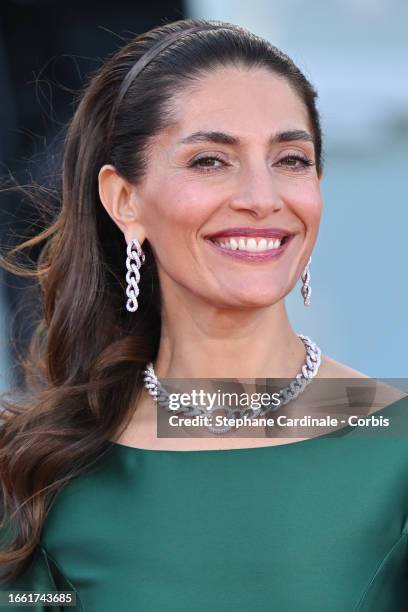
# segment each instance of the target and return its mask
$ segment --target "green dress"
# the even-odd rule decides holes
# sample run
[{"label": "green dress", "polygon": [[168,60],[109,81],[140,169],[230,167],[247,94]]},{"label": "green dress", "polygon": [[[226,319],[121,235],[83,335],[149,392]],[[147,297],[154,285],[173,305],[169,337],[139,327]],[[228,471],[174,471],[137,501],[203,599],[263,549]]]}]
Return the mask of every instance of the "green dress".
[{"label": "green dress", "polygon": [[[134,448],[110,442],[107,453],[92,468],[68,484],[58,496],[46,520],[38,553],[23,578],[0,589],[53,590],[76,591],[77,607],[40,604],[23,610],[84,610],[88,612],[339,612],[400,612],[408,610],[408,437],[362,437],[355,428],[345,427],[341,436],[331,434],[284,445],[226,450],[169,451]],[[408,396],[377,412],[385,417],[407,417]]]}]

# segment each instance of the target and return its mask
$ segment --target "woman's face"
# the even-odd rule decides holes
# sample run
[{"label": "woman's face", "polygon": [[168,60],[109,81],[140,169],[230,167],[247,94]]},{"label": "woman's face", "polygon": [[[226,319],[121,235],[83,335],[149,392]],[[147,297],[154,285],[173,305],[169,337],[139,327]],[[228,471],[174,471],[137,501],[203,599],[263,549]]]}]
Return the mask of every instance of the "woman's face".
[{"label": "woman's face", "polygon": [[147,175],[135,188],[144,232],[153,250],[158,267],[164,300],[190,295],[222,308],[244,308],[269,306],[282,299],[295,286],[316,241],[322,206],[319,178],[316,171],[313,139],[306,108],[286,80],[263,68],[255,69],[224,67],[209,74],[174,98],[175,123],[153,139],[149,153]]}]

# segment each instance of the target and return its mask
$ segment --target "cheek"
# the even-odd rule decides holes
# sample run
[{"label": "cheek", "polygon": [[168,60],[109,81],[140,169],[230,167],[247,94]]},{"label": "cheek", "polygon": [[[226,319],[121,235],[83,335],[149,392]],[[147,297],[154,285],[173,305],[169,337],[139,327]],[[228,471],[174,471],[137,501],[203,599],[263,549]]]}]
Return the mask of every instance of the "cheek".
[{"label": "cheek", "polygon": [[146,208],[146,214],[147,224],[151,230],[149,234],[168,233],[170,226],[172,231],[177,233],[190,229],[195,231],[199,230],[200,226],[206,222],[216,207],[215,205],[214,198],[207,197],[204,192],[185,185],[176,187],[173,180],[172,184],[162,186],[157,190],[157,194],[152,196]]},{"label": "cheek", "polygon": [[317,231],[320,221],[322,210],[322,198],[319,183],[312,182],[308,182],[301,185],[293,186],[291,190],[286,193],[288,203],[292,210],[302,222],[306,230],[310,232]]}]

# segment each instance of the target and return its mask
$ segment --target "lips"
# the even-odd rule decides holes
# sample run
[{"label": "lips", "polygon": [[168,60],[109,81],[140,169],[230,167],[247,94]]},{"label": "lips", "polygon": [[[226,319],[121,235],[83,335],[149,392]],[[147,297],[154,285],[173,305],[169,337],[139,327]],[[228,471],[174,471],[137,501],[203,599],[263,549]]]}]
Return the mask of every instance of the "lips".
[{"label": "lips", "polygon": [[[277,259],[281,257],[288,247],[294,237],[294,234],[287,234],[282,238],[269,238],[263,237],[259,240],[265,244],[256,243],[255,237],[240,237],[238,246],[235,237],[225,237],[225,234],[222,234],[222,238],[207,239],[206,242],[211,249],[224,256],[244,262],[253,263],[253,264]],[[244,248],[241,247],[241,241],[248,241]],[[268,239],[268,247],[264,246]],[[250,242],[255,243],[255,249],[253,244]]]}]

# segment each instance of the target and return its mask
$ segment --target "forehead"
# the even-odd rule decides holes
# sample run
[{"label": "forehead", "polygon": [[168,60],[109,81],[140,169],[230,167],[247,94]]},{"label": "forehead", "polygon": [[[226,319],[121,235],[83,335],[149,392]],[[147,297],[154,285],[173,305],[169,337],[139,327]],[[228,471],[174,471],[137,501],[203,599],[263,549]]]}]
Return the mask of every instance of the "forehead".
[{"label": "forehead", "polygon": [[265,68],[223,67],[207,73],[177,93],[172,100],[172,115],[174,122],[164,135],[171,139],[176,138],[196,129],[221,129],[238,134],[244,139],[286,129],[302,129],[310,131],[307,107],[286,79]]}]

